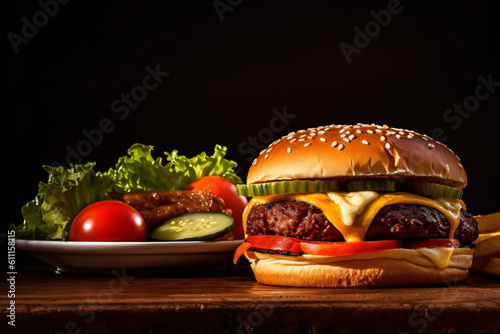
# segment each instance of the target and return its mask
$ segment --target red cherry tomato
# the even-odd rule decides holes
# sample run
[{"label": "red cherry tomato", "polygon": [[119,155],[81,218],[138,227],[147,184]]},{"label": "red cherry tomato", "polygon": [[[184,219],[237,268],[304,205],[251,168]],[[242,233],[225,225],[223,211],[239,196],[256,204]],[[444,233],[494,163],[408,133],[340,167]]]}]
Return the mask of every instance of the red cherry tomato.
[{"label": "red cherry tomato", "polygon": [[136,209],[125,203],[111,200],[106,200],[94,203],[86,207],[76,216],[71,225],[69,233],[69,241],[147,241],[146,225],[144,219]]},{"label": "red cherry tomato", "polygon": [[313,255],[334,256],[342,256],[375,251],[389,249],[401,248],[401,240],[381,240],[379,241],[371,241],[349,242],[304,242],[300,243],[300,248],[304,253]]},{"label": "red cherry tomato", "polygon": [[244,210],[248,203],[247,197],[242,196],[238,196],[236,186],[228,180],[219,176],[206,176],[194,181],[185,188],[185,190],[195,190],[199,191],[204,190],[211,190],[214,195],[223,199],[226,207],[232,210],[232,216],[235,221],[235,226],[232,233],[234,239],[244,239],[244,234],[242,222],[242,215]]},{"label": "red cherry tomato", "polygon": [[416,249],[419,248],[424,248],[447,247],[456,247],[460,246],[460,242],[456,239],[452,239],[445,238],[443,239],[431,239],[415,241],[404,241],[403,243],[403,247],[406,248]]}]

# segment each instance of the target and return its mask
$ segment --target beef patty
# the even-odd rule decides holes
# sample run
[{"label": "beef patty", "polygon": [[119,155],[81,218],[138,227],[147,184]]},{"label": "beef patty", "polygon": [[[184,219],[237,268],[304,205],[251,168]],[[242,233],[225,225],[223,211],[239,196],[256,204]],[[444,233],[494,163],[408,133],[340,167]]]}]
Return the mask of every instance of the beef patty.
[{"label": "beef patty", "polygon": [[[247,218],[247,235],[277,235],[300,238],[306,240],[329,241],[344,241],[342,234],[328,220],[322,211],[314,205],[298,200],[289,200],[285,201],[274,202],[258,205],[252,208]],[[365,240],[419,240],[433,238],[448,238],[450,226],[445,216],[439,211],[433,208],[421,205],[411,204],[394,204],[382,208],[375,217],[366,233]],[[460,222],[454,236],[463,245],[471,244],[479,235],[477,222],[471,214],[461,209]]]}]

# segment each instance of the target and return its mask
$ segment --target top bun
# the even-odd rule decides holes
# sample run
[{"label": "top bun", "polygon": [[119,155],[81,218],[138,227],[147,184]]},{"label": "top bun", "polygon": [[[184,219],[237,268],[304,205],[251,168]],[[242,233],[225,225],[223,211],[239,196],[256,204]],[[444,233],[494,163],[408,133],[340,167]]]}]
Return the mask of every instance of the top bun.
[{"label": "top bun", "polygon": [[386,178],[415,178],[456,187],[462,189],[467,185],[467,177],[459,158],[445,145],[427,136],[408,130],[377,125],[359,124],[355,125],[330,125],[293,132],[275,141],[254,160],[248,172],[247,184],[284,180],[307,179],[355,179],[381,177]]}]

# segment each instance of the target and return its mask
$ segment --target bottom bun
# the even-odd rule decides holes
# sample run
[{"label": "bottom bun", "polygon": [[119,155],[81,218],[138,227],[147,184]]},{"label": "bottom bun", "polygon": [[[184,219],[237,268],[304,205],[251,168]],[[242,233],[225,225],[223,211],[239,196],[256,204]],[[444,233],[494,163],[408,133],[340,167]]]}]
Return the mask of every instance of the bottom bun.
[{"label": "bottom bun", "polygon": [[[370,287],[445,284],[464,280],[467,276],[472,263],[474,249],[466,248],[456,248],[452,250],[443,248],[441,249],[434,249],[430,252],[412,249],[395,249],[378,251],[338,257],[309,255],[292,256],[246,251],[245,256],[249,260],[256,279],[259,283],[269,285],[304,287]],[[448,261],[438,261],[437,258],[449,257]]]}]

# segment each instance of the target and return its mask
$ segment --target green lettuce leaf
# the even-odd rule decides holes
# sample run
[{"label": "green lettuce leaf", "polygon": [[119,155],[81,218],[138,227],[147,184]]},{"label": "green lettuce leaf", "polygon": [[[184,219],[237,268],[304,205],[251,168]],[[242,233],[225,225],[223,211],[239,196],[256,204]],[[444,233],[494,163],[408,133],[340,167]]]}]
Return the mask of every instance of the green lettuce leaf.
[{"label": "green lettuce leaf", "polygon": [[237,167],[237,163],[233,161],[224,158],[227,148],[220,145],[216,145],[214,154],[210,157],[204,152],[191,158],[185,156],[179,155],[177,150],[172,151],[171,153],[165,152],[166,158],[165,164],[160,156],[155,159],[151,153],[154,147],[141,144],[134,144],[128,151],[129,156],[120,157],[115,167],[107,171],[106,174],[112,177],[115,182],[115,190],[122,192],[153,191],[178,190],[182,190],[193,181],[204,176],[215,175],[224,177],[234,183],[242,183],[241,178],[234,172],[233,168]]},{"label": "green lettuce leaf", "polygon": [[173,164],[173,168],[176,174],[181,174],[184,179],[178,180],[179,189],[183,189],[190,183],[195,180],[204,176],[222,176],[235,184],[244,183],[239,176],[232,169],[237,167],[237,163],[235,161],[224,159],[227,149],[227,148],[216,144],[213,156],[207,156],[205,152],[202,153],[190,159],[180,155],[175,150],[170,154],[166,152],[164,153],[168,156],[168,160]]},{"label": "green lettuce leaf", "polygon": [[85,207],[97,201],[108,199],[114,183],[110,177],[94,171],[95,162],[90,162],[84,165],[79,164],[66,169],[62,166],[57,167],[43,166],[49,175],[48,181],[39,183],[37,196],[25,205],[21,210],[24,220],[22,225],[12,227],[16,232],[16,237],[28,239],[67,240],[70,224],[76,215]]}]

